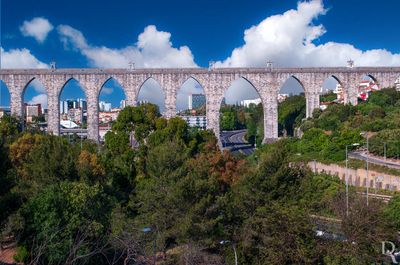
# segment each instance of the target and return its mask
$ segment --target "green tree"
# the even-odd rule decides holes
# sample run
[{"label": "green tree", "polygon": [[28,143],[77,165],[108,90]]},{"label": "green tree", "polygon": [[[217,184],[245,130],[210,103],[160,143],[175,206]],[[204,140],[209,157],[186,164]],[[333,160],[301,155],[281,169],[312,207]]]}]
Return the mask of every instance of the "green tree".
[{"label": "green tree", "polygon": [[284,129],[288,136],[294,136],[294,131],[295,127],[299,125],[302,119],[305,118],[306,104],[305,97],[302,95],[297,95],[289,97],[284,101],[278,105],[278,123],[280,135]]},{"label": "green tree", "polygon": [[390,201],[387,208],[385,210],[385,215],[387,218],[390,224],[392,224],[399,232],[400,230],[400,195],[395,195]]},{"label": "green tree", "polygon": [[4,115],[0,120],[0,136],[1,134],[0,140],[2,145],[11,144],[18,136],[21,133],[22,129],[22,125],[20,119],[14,116]]},{"label": "green tree", "polygon": [[[95,254],[99,254],[98,251],[105,242],[104,236],[109,225],[109,214],[113,204],[111,199],[107,196],[99,185],[89,186],[85,183],[69,182],[61,182],[61,183],[48,186],[24,205],[20,212],[25,222],[24,228],[22,232],[20,244],[25,245],[31,252],[32,257],[38,258],[42,263],[53,264],[66,263],[64,264],[85,263],[92,259]],[[40,253],[41,257],[37,257]]]},{"label": "green tree", "polygon": [[18,176],[17,181],[16,192],[25,199],[36,194],[40,190],[47,185],[59,182],[59,181],[77,179],[75,167],[75,163],[77,155],[72,146],[64,138],[47,135],[29,134],[24,135],[12,144],[10,148],[10,155],[12,163]]},{"label": "green tree", "polygon": [[253,216],[246,220],[241,233],[243,242],[241,255],[243,256],[246,264],[314,264],[316,259],[315,247],[316,247],[315,233],[307,215],[303,210],[297,207],[273,203],[268,205],[257,208]]}]

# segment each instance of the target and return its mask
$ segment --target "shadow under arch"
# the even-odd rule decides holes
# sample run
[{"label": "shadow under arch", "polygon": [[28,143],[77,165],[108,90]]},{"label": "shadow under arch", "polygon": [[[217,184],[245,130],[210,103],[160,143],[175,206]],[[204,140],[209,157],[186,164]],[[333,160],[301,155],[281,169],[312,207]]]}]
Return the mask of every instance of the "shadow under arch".
[{"label": "shadow under arch", "polygon": [[[250,144],[250,148],[256,144],[259,145],[263,142],[264,136],[264,130],[265,126],[264,122],[264,108],[260,92],[254,84],[244,76],[239,76],[234,80],[233,80],[228,88],[226,88],[219,104],[219,137],[223,147],[234,146],[238,144]],[[232,137],[232,131],[238,131],[239,137]],[[234,149],[230,148],[232,151],[236,151]],[[242,140],[244,139],[248,142]]]},{"label": "shadow under arch", "polygon": [[137,92],[136,99],[137,99],[137,103],[138,105],[146,103],[150,103],[154,104],[158,106],[161,114],[165,112],[166,107],[165,103],[166,99],[166,94],[158,81],[153,77],[147,77],[140,86]]},{"label": "shadow under arch", "polygon": [[277,100],[278,106],[278,136],[282,137],[293,136],[297,136],[296,129],[301,123],[304,118],[306,118],[307,114],[308,105],[306,95],[306,91],[304,86],[300,79],[294,75],[290,75],[282,84],[278,92],[278,96]]}]

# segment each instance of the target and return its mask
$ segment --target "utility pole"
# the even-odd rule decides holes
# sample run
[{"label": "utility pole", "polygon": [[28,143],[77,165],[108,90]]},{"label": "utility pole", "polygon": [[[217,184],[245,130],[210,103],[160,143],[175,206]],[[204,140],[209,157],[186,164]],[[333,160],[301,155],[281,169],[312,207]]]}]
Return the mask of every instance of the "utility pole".
[{"label": "utility pole", "polygon": [[346,180],[345,178],[346,184],[345,182],[346,186],[345,188],[346,194],[346,216],[350,215],[349,214],[349,197],[348,199],[349,195],[348,178],[349,178],[348,173],[348,145],[346,145],[346,172],[345,170],[346,174]]},{"label": "utility pole", "polygon": [[223,240],[219,242],[221,243],[219,244],[223,245],[228,244],[230,243],[232,246],[234,252],[235,264],[236,265],[238,265],[238,257],[235,243],[232,242],[228,240]]},{"label": "utility pole", "polygon": [[350,145],[346,145],[346,149],[345,147],[346,153],[346,216],[350,215],[349,214],[349,185],[348,166],[348,146],[354,146],[352,147],[359,146],[359,143],[354,143]]},{"label": "utility pole", "polygon": [[367,183],[366,187],[367,185],[366,195],[366,199],[367,207],[369,204],[369,184],[370,186],[369,177],[369,137],[368,132],[366,136],[367,138],[367,150],[366,167],[366,173]]}]

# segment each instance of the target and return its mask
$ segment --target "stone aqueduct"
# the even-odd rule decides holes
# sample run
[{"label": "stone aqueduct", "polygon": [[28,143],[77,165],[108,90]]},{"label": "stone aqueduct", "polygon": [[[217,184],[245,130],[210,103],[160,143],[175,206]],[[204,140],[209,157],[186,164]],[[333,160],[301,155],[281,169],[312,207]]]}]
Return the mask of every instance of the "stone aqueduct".
[{"label": "stone aqueduct", "polygon": [[382,87],[393,86],[400,75],[400,67],[359,67],[349,68],[341,67],[339,68],[225,68],[206,69],[202,68],[162,69],[13,69],[0,69],[0,78],[8,87],[10,94],[11,113],[20,117],[23,113],[23,97],[25,89],[32,80],[37,79],[44,85],[48,96],[48,132],[58,135],[60,131],[59,119],[59,98],[64,85],[71,79],[77,79],[85,93],[87,102],[88,127],[88,138],[97,141],[99,140],[98,111],[99,94],[105,82],[113,77],[123,87],[128,105],[136,105],[139,91],[143,83],[150,78],[156,80],[164,91],[166,112],[167,119],[176,115],[176,104],[177,92],[184,82],[190,78],[194,79],[201,85],[205,92],[206,102],[207,127],[212,130],[219,137],[219,110],[225,92],[235,80],[242,78],[251,83],[261,97],[264,113],[264,142],[278,139],[278,106],[277,99],[280,88],[288,78],[293,77],[299,81],[305,92],[307,107],[306,116],[310,117],[314,109],[319,107],[320,91],[324,81],[330,77],[334,77],[342,86],[344,90],[344,100],[346,104],[357,104],[357,86],[364,76],[369,76]]}]

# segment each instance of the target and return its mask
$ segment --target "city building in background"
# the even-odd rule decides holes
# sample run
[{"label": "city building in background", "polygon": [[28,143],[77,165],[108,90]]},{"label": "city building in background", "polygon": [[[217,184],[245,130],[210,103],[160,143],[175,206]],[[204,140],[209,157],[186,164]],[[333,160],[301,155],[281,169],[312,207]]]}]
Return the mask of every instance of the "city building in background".
[{"label": "city building in background", "polygon": [[[104,141],[105,134],[112,128],[112,123],[117,120],[118,117],[122,109],[126,107],[127,105],[127,100],[121,100],[120,103],[120,108],[112,108],[112,104],[108,102],[100,101],[99,104],[99,131],[100,141]],[[141,104],[143,103],[138,103]]]},{"label": "city building in background", "polygon": [[123,109],[128,105],[127,102],[127,100],[121,100],[120,103],[120,108]]},{"label": "city building in background", "polygon": [[378,91],[379,89],[378,85],[372,80],[365,80],[360,83],[358,87],[358,98],[359,98],[364,101],[368,99],[370,93],[375,92],[373,91]]},{"label": "city building in background", "polygon": [[261,103],[261,98],[256,98],[258,99],[242,100],[240,103],[240,105],[245,107],[249,107],[251,103],[252,104],[257,105]]},{"label": "city building in background", "polygon": [[336,95],[337,101],[339,103],[343,103],[344,101],[344,92],[343,88],[340,83],[337,83],[336,86],[335,90],[333,91]]},{"label": "city building in background", "polygon": [[27,123],[31,123],[35,121],[35,118],[40,118],[38,117],[42,116],[42,109],[41,104],[26,104],[25,102],[25,109],[26,121]]},{"label": "city building in background", "polygon": [[116,120],[117,119],[119,114],[121,110],[120,108],[112,108],[114,109],[110,109],[110,111],[103,111],[99,112],[99,123],[102,124],[107,124],[112,122]]},{"label": "city building in background", "polygon": [[287,97],[288,99],[289,95],[290,94],[278,94],[278,100],[277,98],[278,103],[281,103],[286,100]]},{"label": "city building in background", "polygon": [[82,109],[78,108],[73,108],[69,109],[66,118],[67,116],[66,120],[70,120],[73,121],[78,124],[82,124],[84,119],[83,117],[84,115]]},{"label": "city building in background", "polygon": [[206,104],[206,99],[204,94],[190,94],[188,97],[188,110],[197,109],[201,107]]},{"label": "city building in background", "polygon": [[10,108],[0,108],[0,118],[1,118],[6,115],[11,115],[11,111]]},{"label": "city building in background", "polygon": [[78,103],[78,107],[85,111],[87,110],[87,101],[85,99],[79,98],[77,100]]},{"label": "city building in background", "polygon": [[206,129],[207,125],[207,121],[206,116],[181,116],[182,119],[185,120],[190,127],[198,127],[202,129]]},{"label": "city building in background", "polygon": [[149,101],[147,100],[140,100],[138,103],[138,105],[143,105],[149,103]]},{"label": "city building in background", "polygon": [[70,109],[77,109],[79,108],[83,110],[83,112],[86,112],[87,110],[87,103],[85,99],[77,98],[79,99],[68,99],[64,101],[60,101],[60,114],[66,114],[68,113]]},{"label": "city building in background", "polygon": [[108,102],[100,101],[99,104],[99,111],[102,112],[110,112],[112,107],[112,104]]},{"label": "city building in background", "polygon": [[80,127],[87,121],[87,102],[85,99],[79,98],[77,99],[69,99],[62,101],[60,101],[60,124],[62,128],[66,128],[68,129]]}]

